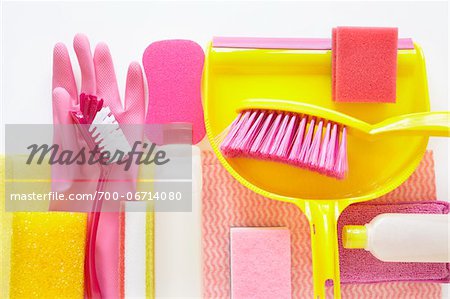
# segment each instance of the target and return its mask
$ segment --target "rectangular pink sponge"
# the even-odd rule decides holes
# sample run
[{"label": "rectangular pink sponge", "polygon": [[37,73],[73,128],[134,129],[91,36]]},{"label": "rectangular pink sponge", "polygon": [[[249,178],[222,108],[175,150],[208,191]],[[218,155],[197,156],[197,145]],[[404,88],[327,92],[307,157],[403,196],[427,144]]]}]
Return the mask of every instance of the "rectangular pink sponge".
[{"label": "rectangular pink sponge", "polygon": [[395,103],[396,99],[397,50],[398,42],[398,28],[376,28],[354,27],[338,27],[333,29],[332,40],[332,70],[333,100],[339,102],[365,102],[388,103]]},{"label": "rectangular pink sponge", "polygon": [[231,256],[231,298],[235,299],[256,298],[260,299],[287,298],[291,298],[291,250],[290,233],[288,229],[284,228],[266,228],[248,227],[246,228],[231,228],[230,232]]}]

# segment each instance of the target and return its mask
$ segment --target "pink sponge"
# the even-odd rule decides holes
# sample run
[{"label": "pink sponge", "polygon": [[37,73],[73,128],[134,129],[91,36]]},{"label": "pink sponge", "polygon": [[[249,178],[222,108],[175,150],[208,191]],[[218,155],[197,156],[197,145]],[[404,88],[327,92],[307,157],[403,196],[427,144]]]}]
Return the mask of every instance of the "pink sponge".
[{"label": "pink sponge", "polygon": [[397,50],[398,40],[398,32],[397,28],[387,28],[340,27],[333,29],[332,42],[332,85],[333,99],[338,102],[365,102],[388,103],[395,103],[396,99]]},{"label": "pink sponge", "polygon": [[201,47],[197,43],[187,40],[166,40],[152,43],[146,49],[143,55],[143,64],[148,84],[149,99],[147,116],[146,121],[147,124],[162,124],[183,122],[192,124],[193,132],[192,136],[193,144],[200,142],[205,135],[205,131],[201,98],[201,82],[204,59],[204,53]]},{"label": "pink sponge", "polygon": [[256,298],[261,299],[286,298],[291,298],[291,265],[290,234],[288,228],[266,228],[249,227],[247,228],[231,228],[230,234],[231,242],[231,298],[236,299]]}]

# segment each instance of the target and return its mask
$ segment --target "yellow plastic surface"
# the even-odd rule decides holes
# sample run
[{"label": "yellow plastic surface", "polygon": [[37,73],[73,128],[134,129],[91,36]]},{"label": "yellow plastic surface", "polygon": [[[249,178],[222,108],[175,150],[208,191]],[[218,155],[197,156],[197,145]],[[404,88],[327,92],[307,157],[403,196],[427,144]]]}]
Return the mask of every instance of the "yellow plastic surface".
[{"label": "yellow plastic surface", "polygon": [[367,228],[363,225],[346,225],[348,226],[344,226],[342,236],[343,243],[343,247],[349,249],[362,249],[366,248],[368,240],[367,232]]},{"label": "yellow plastic surface", "polygon": [[[152,202],[149,202],[147,206],[146,221],[146,298],[151,299],[155,299],[155,277],[154,244],[154,206]],[[153,165],[142,165],[139,168],[139,179],[137,185],[137,192],[150,192],[154,191],[154,183],[146,180],[154,177],[154,169]]]},{"label": "yellow plastic surface", "polygon": [[[331,50],[293,50],[214,48],[210,45],[207,52],[203,80],[203,94],[206,126],[208,137],[219,160],[234,177],[248,188],[266,197],[296,204],[306,215],[310,223],[313,260],[314,298],[325,298],[325,280],[334,280],[334,298],[340,298],[339,260],[337,241],[336,223],[340,214],[349,204],[374,199],[394,189],[407,179],[415,169],[422,158],[428,142],[428,136],[399,136],[387,134],[374,139],[370,138],[362,138],[356,134],[349,134],[348,141],[349,173],[345,180],[337,180],[306,170],[276,162],[245,158],[224,158],[218,147],[217,138],[235,119],[245,100],[252,99],[278,99],[314,105],[350,116],[369,124],[376,124],[389,118],[412,113],[429,112],[429,102],[425,66],[422,52],[419,46],[415,44],[415,49],[398,51],[397,100],[395,104],[379,103],[334,103],[331,98]],[[280,102],[279,109],[287,108]]]}]

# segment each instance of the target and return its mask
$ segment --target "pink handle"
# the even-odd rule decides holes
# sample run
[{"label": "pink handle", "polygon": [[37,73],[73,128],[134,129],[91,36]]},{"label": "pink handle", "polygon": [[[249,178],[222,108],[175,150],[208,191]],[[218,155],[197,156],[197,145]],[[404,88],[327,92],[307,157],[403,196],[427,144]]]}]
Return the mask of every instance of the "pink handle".
[{"label": "pink handle", "polygon": [[99,192],[105,191],[105,185],[111,169],[110,167],[106,166],[107,167],[102,167],[97,187],[97,193],[94,199],[92,211],[89,215],[88,235],[86,248],[85,261],[85,280],[87,297],[94,299],[101,299],[102,297],[101,291],[97,276],[95,253],[97,235],[98,229],[98,225],[101,214],[102,204],[102,200],[99,200],[98,196]]},{"label": "pink handle", "polygon": [[[311,50],[331,50],[332,46],[332,42],[330,38],[269,38],[247,37],[213,37],[212,45],[216,48],[245,48],[268,49],[288,49]],[[414,45],[411,38],[400,38],[398,41],[398,49],[414,49]]]}]

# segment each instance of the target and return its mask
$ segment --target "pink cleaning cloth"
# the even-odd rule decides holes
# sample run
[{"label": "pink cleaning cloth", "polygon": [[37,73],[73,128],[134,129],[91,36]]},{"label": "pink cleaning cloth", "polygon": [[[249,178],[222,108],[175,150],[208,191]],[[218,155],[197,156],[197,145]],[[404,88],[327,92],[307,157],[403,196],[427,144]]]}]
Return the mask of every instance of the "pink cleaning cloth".
[{"label": "pink cleaning cloth", "polygon": [[[306,217],[295,205],[265,198],[251,191],[232,178],[211,152],[204,152],[203,161],[203,202],[202,229],[204,293],[204,298],[230,298],[230,268],[229,233],[231,227],[264,227],[287,227],[291,232],[292,272],[292,298],[310,298],[313,293],[311,256],[309,226]],[[362,268],[370,268],[373,264],[364,264],[358,261],[360,252],[356,253],[349,252],[341,256],[343,284],[342,289],[342,298],[441,298],[441,287],[438,283],[416,282],[425,281],[439,282],[448,281],[448,264],[437,264],[440,270],[436,272],[430,271],[429,264],[424,264],[412,270],[410,265],[395,265],[395,273],[385,273],[381,270],[372,273],[377,274],[364,281],[372,284],[351,284]],[[345,218],[356,207],[355,213],[360,213],[359,206],[389,203],[394,208],[404,208],[404,201],[412,202],[411,208],[417,207],[416,203],[429,199],[428,205],[441,207],[447,203],[432,202],[436,197],[433,155],[428,151],[415,173],[402,185],[390,193],[376,200],[352,206],[344,214]],[[353,269],[346,267],[350,262],[361,266]],[[385,267],[385,271],[390,271]]]},{"label": "pink cleaning cloth", "polygon": [[333,100],[339,102],[359,102],[382,103],[395,103],[396,99],[398,33],[398,28],[377,28],[355,27],[338,27],[333,29],[332,34],[332,92]]},{"label": "pink cleaning cloth", "polygon": [[249,298],[268,299],[276,298],[281,299],[287,299],[291,298],[291,260],[290,233],[288,229],[284,228],[252,227],[237,227],[230,229],[230,254],[231,276],[231,291],[233,299],[245,299]]},{"label": "pink cleaning cloth", "polygon": [[[437,282],[449,282],[449,265],[440,263],[394,263],[382,262],[363,249],[356,250],[343,248],[342,243],[342,233],[339,237],[341,268],[341,278],[344,283],[371,283],[375,281],[400,281],[407,280]],[[355,205],[344,211],[339,220],[338,225],[338,231],[342,231],[343,225],[363,225],[370,222],[373,218],[380,214],[389,213],[412,213],[435,214],[448,214],[449,210],[449,206],[448,202],[429,202],[405,203],[390,204],[388,203],[378,203],[372,204],[368,203]]]}]

